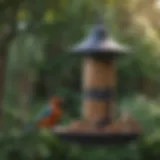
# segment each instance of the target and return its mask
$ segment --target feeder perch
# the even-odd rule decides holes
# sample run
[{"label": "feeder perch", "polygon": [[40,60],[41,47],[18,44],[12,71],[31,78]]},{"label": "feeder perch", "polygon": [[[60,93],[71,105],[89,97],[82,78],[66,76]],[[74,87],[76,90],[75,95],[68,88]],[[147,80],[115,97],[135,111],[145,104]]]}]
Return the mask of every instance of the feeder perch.
[{"label": "feeder perch", "polygon": [[118,120],[115,119],[115,101],[116,93],[115,89],[116,85],[116,70],[115,66],[114,61],[117,56],[126,55],[129,53],[127,48],[122,46],[112,39],[109,36],[105,29],[105,26],[102,24],[96,24],[91,31],[85,40],[78,44],[74,46],[71,52],[76,55],[83,55],[82,74],[82,88],[83,92],[82,109],[82,120],[73,122],[67,126],[63,127],[61,126],[54,128],[54,133],[62,139],[80,143],[93,144],[106,144],[119,144],[128,142],[132,140],[136,140],[139,134],[140,130],[138,125],[133,118],[124,118],[124,116]]}]

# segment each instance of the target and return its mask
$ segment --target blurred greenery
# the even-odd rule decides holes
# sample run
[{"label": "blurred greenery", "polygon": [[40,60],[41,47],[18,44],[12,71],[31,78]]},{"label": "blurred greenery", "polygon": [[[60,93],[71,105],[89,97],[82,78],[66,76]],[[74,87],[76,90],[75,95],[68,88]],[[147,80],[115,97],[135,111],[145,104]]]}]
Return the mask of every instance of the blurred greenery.
[{"label": "blurred greenery", "polygon": [[[160,48],[160,43],[159,20],[160,10],[156,4],[156,0],[123,0],[119,1],[113,0],[105,0],[101,1],[95,0],[53,0],[35,0],[34,2],[30,0],[4,0],[0,2],[0,61],[2,64],[0,68],[0,113],[4,114],[0,118],[2,122],[0,132],[0,160],[7,160],[15,159],[20,160],[31,159],[44,160],[54,159],[73,160],[107,159],[114,160],[147,160],[151,159],[160,160],[160,92],[160,56],[159,52]],[[67,100],[67,109],[60,123],[65,124],[71,120],[80,116],[81,86],[81,59],[72,56],[68,53],[68,49],[86,34],[94,20],[94,13],[99,9],[103,13],[107,29],[114,38],[131,47],[131,54],[116,61],[118,76],[117,89],[118,93],[117,102],[118,110],[127,109],[137,120],[141,125],[143,129],[142,135],[138,141],[122,146],[107,146],[99,147],[83,146],[62,142],[49,131],[44,129],[27,133],[23,131],[24,123],[28,122],[33,119],[39,110],[44,107],[49,97],[55,94],[60,95]]]}]

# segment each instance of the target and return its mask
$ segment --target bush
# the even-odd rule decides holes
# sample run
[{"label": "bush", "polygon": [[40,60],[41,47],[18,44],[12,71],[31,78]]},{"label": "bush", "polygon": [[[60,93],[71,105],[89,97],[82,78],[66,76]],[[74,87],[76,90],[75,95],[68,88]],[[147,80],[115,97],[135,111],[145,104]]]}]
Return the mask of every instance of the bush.
[{"label": "bush", "polygon": [[20,124],[18,127],[18,123],[15,123],[17,118],[7,111],[5,115],[10,117],[10,124],[7,128],[7,124],[2,128],[0,136],[0,154],[2,160],[9,160],[13,159],[22,160],[28,159],[30,160],[34,159],[41,160],[55,159],[59,160],[63,159],[64,160],[91,160],[103,159],[120,160],[137,160],[156,159],[160,159],[160,136],[159,127],[160,117],[159,119],[160,110],[158,101],[152,101],[142,96],[139,96],[130,98],[121,101],[120,106],[123,109],[127,109],[137,120],[141,124],[143,131],[142,135],[139,140],[139,141],[128,144],[121,146],[94,147],[89,146],[81,146],[77,144],[71,144],[62,142],[55,137],[51,131],[44,129],[38,130],[40,131],[35,130],[31,132],[24,132]]}]

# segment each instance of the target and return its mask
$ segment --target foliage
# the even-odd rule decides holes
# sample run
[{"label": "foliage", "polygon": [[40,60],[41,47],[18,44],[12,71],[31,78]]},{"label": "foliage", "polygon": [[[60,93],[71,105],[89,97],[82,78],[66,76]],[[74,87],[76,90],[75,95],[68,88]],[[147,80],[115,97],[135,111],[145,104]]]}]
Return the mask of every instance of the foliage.
[{"label": "foliage", "polygon": [[[15,159],[56,159],[76,160],[87,159],[110,159],[115,160],[119,159],[128,160],[159,159],[160,157],[159,153],[160,147],[159,124],[160,124],[159,113],[159,100],[155,98],[159,96],[160,73],[159,56],[159,22],[158,22],[160,11],[155,6],[155,0],[123,0],[119,1],[113,0],[96,1],[90,0],[81,0],[77,1],[69,0],[44,0],[35,0],[34,2],[30,0],[16,0],[13,4],[13,0],[0,1],[0,32],[2,36],[0,36],[0,54],[4,56],[4,48],[8,50],[7,58],[5,89],[4,113],[3,116],[4,124],[1,129],[0,140],[0,154],[2,160]],[[80,74],[81,70],[81,60],[72,56],[68,53],[68,49],[75,43],[83,37],[88,30],[93,20],[94,13],[99,10],[103,12],[108,31],[114,38],[130,46],[133,54],[116,61],[117,69],[119,78],[117,87],[118,91],[118,105],[120,110],[124,108],[130,111],[141,125],[144,131],[138,142],[126,146],[94,147],[75,145],[61,142],[49,131],[43,129],[39,131],[34,131],[26,134],[23,130],[23,124],[33,118],[38,111],[47,102],[43,102],[51,95],[56,94],[66,98],[67,101],[65,114],[62,119],[61,123],[65,124],[74,118],[79,118],[80,112],[80,88],[81,78]],[[154,93],[153,99],[137,95],[144,89],[150,88],[150,85]],[[152,81],[146,86],[144,83]],[[159,93],[155,93],[155,88]]]}]

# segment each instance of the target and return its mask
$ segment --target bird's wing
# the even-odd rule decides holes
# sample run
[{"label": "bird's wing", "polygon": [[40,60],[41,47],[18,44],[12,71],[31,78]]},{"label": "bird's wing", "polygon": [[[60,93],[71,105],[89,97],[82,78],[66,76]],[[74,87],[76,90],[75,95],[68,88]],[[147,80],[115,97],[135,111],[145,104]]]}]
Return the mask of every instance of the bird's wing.
[{"label": "bird's wing", "polygon": [[42,110],[38,116],[36,117],[36,121],[44,118],[45,117],[49,116],[51,113],[51,108],[50,107],[46,107],[46,108]]}]

